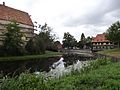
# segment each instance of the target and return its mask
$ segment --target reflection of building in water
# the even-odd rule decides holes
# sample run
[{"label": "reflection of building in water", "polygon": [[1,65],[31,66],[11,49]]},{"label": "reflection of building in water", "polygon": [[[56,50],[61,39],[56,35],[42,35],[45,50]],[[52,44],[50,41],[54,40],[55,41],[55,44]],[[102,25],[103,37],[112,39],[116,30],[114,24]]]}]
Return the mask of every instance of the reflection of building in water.
[{"label": "reflection of building in water", "polygon": [[92,50],[95,51],[99,50],[110,49],[114,47],[113,43],[106,39],[105,35],[107,34],[104,33],[102,34],[97,34],[97,36],[92,38]]},{"label": "reflection of building in water", "polygon": [[4,35],[6,32],[7,31],[5,27],[3,26],[6,24],[10,23],[10,21],[14,20],[18,22],[19,24],[20,29],[21,27],[21,32],[22,32],[24,37],[21,39],[24,39],[24,41],[28,41],[32,36],[33,38],[34,32],[34,28],[33,30],[34,27],[31,19],[29,14],[25,12],[12,8],[5,5],[5,2],[3,2],[3,6],[1,3],[0,6],[0,44],[1,46],[5,36]]}]

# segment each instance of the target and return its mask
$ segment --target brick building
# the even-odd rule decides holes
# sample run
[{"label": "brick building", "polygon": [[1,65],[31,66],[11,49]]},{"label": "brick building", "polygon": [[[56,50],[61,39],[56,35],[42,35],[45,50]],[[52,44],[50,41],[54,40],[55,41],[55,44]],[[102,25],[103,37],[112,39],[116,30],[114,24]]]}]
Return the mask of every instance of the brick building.
[{"label": "brick building", "polygon": [[97,36],[92,38],[92,50],[95,51],[107,49],[110,49],[114,47],[113,43],[106,39],[105,35],[107,34],[104,33],[102,34],[97,34]]},{"label": "brick building", "polygon": [[0,4],[0,44],[1,46],[5,36],[4,35],[7,30],[6,29],[4,26],[4,25],[9,23],[13,20],[17,21],[19,24],[19,28],[20,26],[21,31],[23,34],[23,38],[25,42],[28,41],[32,36],[33,38],[34,32],[34,27],[31,19],[29,14],[23,11],[18,10],[7,6],[6,7],[5,2],[2,3],[4,4]]}]

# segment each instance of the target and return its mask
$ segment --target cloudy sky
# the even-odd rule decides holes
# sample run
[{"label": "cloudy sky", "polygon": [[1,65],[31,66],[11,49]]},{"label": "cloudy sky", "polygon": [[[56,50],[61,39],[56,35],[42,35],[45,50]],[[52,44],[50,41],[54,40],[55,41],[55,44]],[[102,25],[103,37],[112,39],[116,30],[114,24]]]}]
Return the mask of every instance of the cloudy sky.
[{"label": "cloudy sky", "polygon": [[80,39],[81,33],[84,33],[86,37],[89,36],[95,36],[96,34],[105,32],[108,27],[113,23],[120,20],[120,0],[0,0],[1,5],[3,1],[7,4],[5,5],[8,6],[24,11],[28,12],[31,16],[33,22],[36,21],[40,24],[42,24],[42,25],[46,22],[49,26],[53,28],[54,33],[56,33],[59,38],[59,39],[61,42],[64,34],[64,32],[68,32],[72,35],[78,40]]}]

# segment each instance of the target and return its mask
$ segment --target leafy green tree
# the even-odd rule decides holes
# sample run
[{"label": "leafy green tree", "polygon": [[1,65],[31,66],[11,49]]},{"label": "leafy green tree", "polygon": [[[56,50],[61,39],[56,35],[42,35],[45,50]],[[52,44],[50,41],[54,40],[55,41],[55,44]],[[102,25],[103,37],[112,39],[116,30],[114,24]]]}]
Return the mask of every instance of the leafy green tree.
[{"label": "leafy green tree", "polygon": [[38,37],[38,35],[36,35],[36,36],[30,39],[27,43],[25,47],[28,52],[28,54],[41,54],[45,53],[45,49],[43,40]]},{"label": "leafy green tree", "polygon": [[84,46],[86,42],[85,39],[86,41],[85,36],[83,32],[81,35],[81,40],[80,40],[83,44]]},{"label": "leafy green tree", "polygon": [[50,49],[50,46],[51,48],[54,42],[55,37],[56,36],[52,34],[52,28],[50,27],[45,23],[45,25],[41,26],[40,29],[41,29],[39,34],[38,37],[40,40],[41,38],[44,43],[45,49]]},{"label": "leafy green tree", "polygon": [[107,29],[106,34],[106,38],[112,42],[119,44],[118,45],[119,48],[120,46],[120,22],[118,20],[117,22],[113,24]]},{"label": "leafy green tree", "polygon": [[63,41],[61,42],[63,42],[63,46],[67,48],[74,48],[72,47],[76,46],[77,42],[75,38],[68,32],[66,33],[64,33]]},{"label": "leafy green tree", "polygon": [[92,46],[92,38],[88,36],[86,39],[86,48],[90,49]]},{"label": "leafy green tree", "polygon": [[16,21],[12,21],[11,23],[5,25],[5,26],[7,30],[7,32],[5,34],[5,38],[3,42],[3,46],[4,54],[9,55],[23,55],[25,53],[24,46],[23,48],[24,43],[22,39],[22,35],[23,36],[21,32],[20,33],[20,28],[18,23]]},{"label": "leafy green tree", "polygon": [[81,36],[80,41],[78,43],[78,47],[82,49],[83,49],[86,43],[86,39],[84,33],[82,33]]},{"label": "leafy green tree", "polygon": [[80,40],[77,44],[77,47],[81,49],[83,49],[83,44]]},{"label": "leafy green tree", "polygon": [[49,26],[45,23],[43,26],[39,25],[40,30],[39,34],[34,37],[31,39],[30,40],[27,44],[26,47],[25,47],[29,54],[40,54],[45,53],[45,50],[52,50],[53,49],[54,51],[53,46],[54,48],[53,43],[55,38],[54,35],[51,34],[52,30]]}]

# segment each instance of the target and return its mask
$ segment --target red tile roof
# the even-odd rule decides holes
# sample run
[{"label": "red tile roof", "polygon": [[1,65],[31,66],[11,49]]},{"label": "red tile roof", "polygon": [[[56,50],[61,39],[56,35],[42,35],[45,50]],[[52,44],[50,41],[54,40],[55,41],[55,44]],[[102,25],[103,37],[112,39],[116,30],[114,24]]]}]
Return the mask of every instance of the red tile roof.
[{"label": "red tile roof", "polygon": [[107,34],[104,33],[102,34],[97,34],[97,36],[92,38],[92,42],[109,42],[109,40],[107,40],[105,36]]},{"label": "red tile roof", "polygon": [[31,19],[28,13],[15,9],[4,5],[0,4],[0,20],[4,20],[8,21],[15,20],[20,23],[27,25],[33,26],[32,20]]}]

